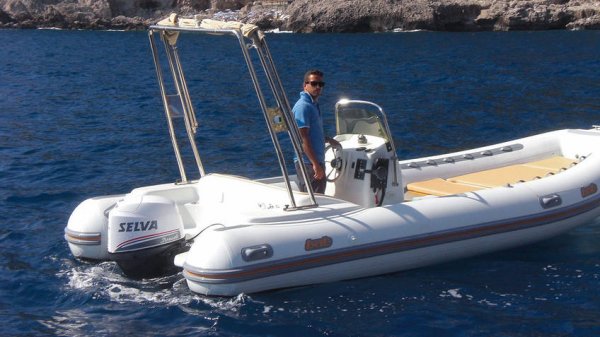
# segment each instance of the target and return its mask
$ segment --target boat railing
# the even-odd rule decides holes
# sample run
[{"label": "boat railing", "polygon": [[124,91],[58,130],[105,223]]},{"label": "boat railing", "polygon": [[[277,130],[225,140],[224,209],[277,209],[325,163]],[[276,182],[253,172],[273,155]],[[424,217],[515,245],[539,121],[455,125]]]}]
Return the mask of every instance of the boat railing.
[{"label": "boat railing", "polygon": [[[307,205],[297,205],[292,188],[283,151],[277,133],[283,131],[287,132],[297,158],[302,158],[303,153],[300,135],[288,100],[263,33],[256,26],[234,22],[221,22],[212,20],[184,19],[173,14],[149,28],[149,37],[163,103],[168,123],[168,128],[178,165],[182,183],[189,183],[184,165],[173,122],[174,112],[172,101],[178,99],[181,105],[186,131],[200,176],[204,176],[205,172],[195,140],[198,123],[178,53],[177,41],[180,33],[188,32],[216,35],[231,35],[237,38],[259,102],[278,160],[290,200],[289,210],[318,206],[311,186],[307,183],[307,188],[311,203]],[[276,117],[279,124],[283,124],[283,128],[276,128],[272,114],[273,109],[268,106],[259,77],[255,69],[252,55],[256,55],[260,63],[266,81],[280,112]],[[164,45],[171,75],[176,94],[168,94],[159,58],[159,54],[154,33],[156,33]],[[304,165],[299,165],[304,181],[309,181],[308,173]],[[257,52],[254,54],[249,53],[253,48]]]}]

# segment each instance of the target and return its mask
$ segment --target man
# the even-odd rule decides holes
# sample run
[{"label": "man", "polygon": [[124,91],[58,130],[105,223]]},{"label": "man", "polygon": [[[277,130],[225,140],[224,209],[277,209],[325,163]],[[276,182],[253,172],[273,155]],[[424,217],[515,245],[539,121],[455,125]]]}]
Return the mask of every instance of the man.
[{"label": "man", "polygon": [[[325,193],[326,181],[324,166],[325,152],[325,143],[326,139],[324,135],[321,112],[318,104],[318,100],[325,85],[322,72],[318,70],[310,70],[304,75],[303,89],[298,100],[292,110],[302,138],[303,149],[305,156],[302,161],[295,157],[296,168],[300,182],[300,189],[306,191],[305,183],[301,174],[299,165],[303,163],[305,164],[312,188],[315,193]],[[331,143],[338,143],[334,140],[329,138],[326,140]]]}]

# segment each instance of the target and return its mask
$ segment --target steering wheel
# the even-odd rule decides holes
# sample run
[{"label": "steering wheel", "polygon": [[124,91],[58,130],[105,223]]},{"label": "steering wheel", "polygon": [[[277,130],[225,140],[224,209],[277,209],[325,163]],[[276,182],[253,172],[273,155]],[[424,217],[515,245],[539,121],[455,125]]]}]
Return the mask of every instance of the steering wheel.
[{"label": "steering wheel", "polygon": [[[333,145],[330,142],[325,148],[325,175],[328,182],[335,182],[341,175],[343,161],[342,160],[342,146],[338,143]],[[331,150],[331,154],[327,153]],[[330,158],[329,160],[326,158]]]}]

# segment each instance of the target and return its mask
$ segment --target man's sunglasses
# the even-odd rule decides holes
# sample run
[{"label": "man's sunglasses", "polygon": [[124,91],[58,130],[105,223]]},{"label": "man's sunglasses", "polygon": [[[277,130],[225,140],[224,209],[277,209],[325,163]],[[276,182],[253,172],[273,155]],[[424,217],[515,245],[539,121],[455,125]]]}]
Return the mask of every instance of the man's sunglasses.
[{"label": "man's sunglasses", "polygon": [[325,82],[319,81],[309,81],[305,82],[305,84],[309,84],[313,87],[317,87],[317,86],[321,87],[321,88],[325,86]]}]

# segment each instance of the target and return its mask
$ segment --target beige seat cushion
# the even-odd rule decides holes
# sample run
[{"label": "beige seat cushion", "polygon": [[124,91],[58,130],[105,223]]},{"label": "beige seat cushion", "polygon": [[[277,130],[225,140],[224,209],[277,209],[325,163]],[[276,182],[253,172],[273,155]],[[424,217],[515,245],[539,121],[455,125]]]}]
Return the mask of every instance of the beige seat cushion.
[{"label": "beige seat cushion", "polygon": [[575,159],[571,159],[564,157],[560,156],[556,156],[545,159],[528,163],[522,164],[531,167],[546,169],[555,173],[566,170],[579,162]]},{"label": "beige seat cushion", "polygon": [[407,184],[407,189],[411,191],[429,195],[442,196],[469,192],[481,189],[482,187],[459,183],[452,182],[439,178],[429,180],[411,183]]},{"label": "beige seat cushion", "polygon": [[545,159],[527,163],[508,166],[467,174],[446,179],[437,178],[425,181],[414,182],[407,185],[407,190],[427,195],[442,196],[470,192],[485,188],[490,188],[511,185],[521,182],[528,181],[541,178],[561,172],[578,163],[577,160],[567,158],[560,156],[556,156]]},{"label": "beige seat cushion", "polygon": [[544,177],[551,173],[550,170],[522,165],[514,165],[477,172],[451,178],[449,180],[453,182],[476,185],[484,187],[498,187],[525,181],[529,181],[535,179],[539,179]]}]

